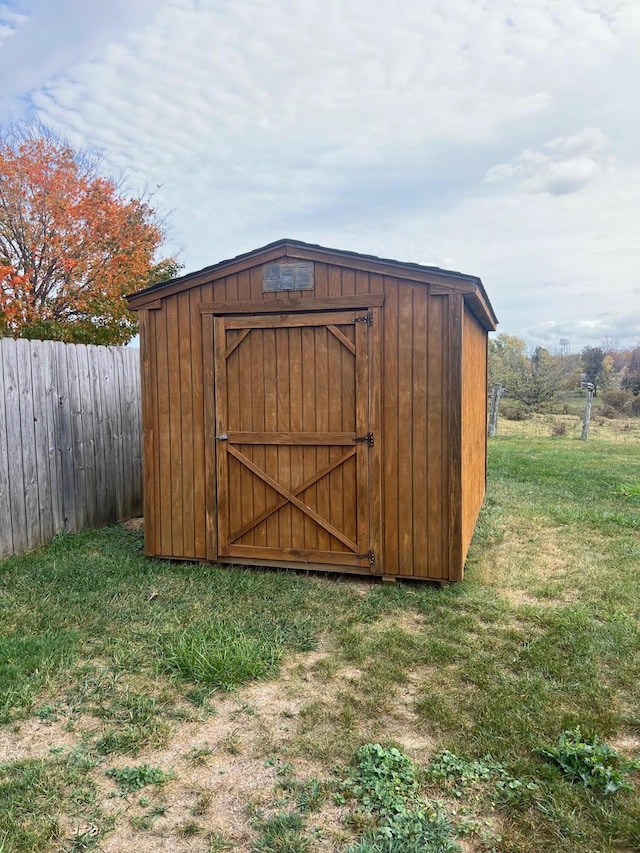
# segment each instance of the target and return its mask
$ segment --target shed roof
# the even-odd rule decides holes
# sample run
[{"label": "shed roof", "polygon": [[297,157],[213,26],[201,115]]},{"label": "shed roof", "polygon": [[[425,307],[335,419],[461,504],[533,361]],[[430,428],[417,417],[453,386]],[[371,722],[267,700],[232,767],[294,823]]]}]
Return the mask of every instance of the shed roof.
[{"label": "shed roof", "polygon": [[350,251],[334,249],[285,238],[196,271],[152,286],[126,296],[130,310],[142,309],[151,302],[254,266],[284,257],[322,262],[439,286],[447,290],[462,292],[467,298],[474,313],[488,330],[496,330],[497,319],[483,285],[479,277],[426,265],[389,259]]}]

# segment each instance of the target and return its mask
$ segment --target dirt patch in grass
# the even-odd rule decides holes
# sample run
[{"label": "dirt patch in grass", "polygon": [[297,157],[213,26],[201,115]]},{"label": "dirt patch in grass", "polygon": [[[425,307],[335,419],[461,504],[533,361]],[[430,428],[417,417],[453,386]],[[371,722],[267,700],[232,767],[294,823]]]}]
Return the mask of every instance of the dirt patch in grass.
[{"label": "dirt patch in grass", "polygon": [[[363,679],[363,670],[352,664],[335,666],[331,649],[323,642],[315,651],[293,655],[284,661],[278,680],[251,683],[230,694],[214,694],[214,713],[205,719],[175,722],[169,745],[163,749],[143,750],[134,756],[115,753],[102,757],[90,775],[98,789],[104,831],[99,846],[106,853],[136,848],[137,853],[201,851],[225,842],[230,850],[247,853],[253,849],[256,836],[251,817],[271,814],[279,800],[278,778],[286,762],[297,781],[326,779],[327,763],[314,757],[305,747],[305,713],[314,705],[321,704],[326,725],[321,724],[316,736],[322,742],[335,726],[335,710]],[[392,713],[381,713],[378,719],[354,720],[341,760],[348,763],[351,745],[375,737],[391,737],[420,763],[426,763],[434,743],[422,730],[413,709],[420,682],[411,678],[395,692]],[[49,756],[52,748],[68,751],[83,745],[83,736],[95,729],[95,718],[86,715],[73,720],[73,731],[67,719],[45,720],[30,719],[10,728],[0,729],[0,760],[5,762]],[[343,823],[345,809],[326,797],[320,808],[307,816],[308,826],[313,827],[318,851],[330,851],[347,842],[350,836]],[[172,774],[170,781],[124,795],[104,772],[108,769],[136,766],[147,764]],[[70,837],[97,831],[90,821],[62,819]],[[406,615],[397,622],[415,631],[424,616]],[[395,624],[393,619],[384,619],[385,626]]]},{"label": "dirt patch in grass", "polygon": [[70,730],[68,720],[60,718],[56,720],[48,720],[30,719],[8,726],[0,728],[0,764],[13,762],[25,759],[40,758],[45,756],[53,749],[69,749],[78,745],[78,734],[76,730]]},{"label": "dirt patch in grass", "polygon": [[122,526],[127,530],[131,532],[137,532],[144,529],[144,517],[137,517],[124,522]]}]

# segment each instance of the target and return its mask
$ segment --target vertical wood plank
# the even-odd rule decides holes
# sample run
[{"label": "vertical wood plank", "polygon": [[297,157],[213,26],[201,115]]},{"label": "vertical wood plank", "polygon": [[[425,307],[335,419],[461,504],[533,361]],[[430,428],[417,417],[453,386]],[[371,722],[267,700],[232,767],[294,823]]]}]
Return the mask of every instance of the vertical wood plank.
[{"label": "vertical wood plank", "polygon": [[[265,361],[264,340],[266,332],[262,329],[255,329],[244,344],[249,343],[251,356],[251,367],[252,431],[265,431]],[[257,517],[265,510],[267,498],[267,488],[264,482],[256,477],[252,477],[253,493],[253,511]],[[263,446],[255,445],[248,452],[253,462],[264,471],[265,465],[266,452]],[[266,546],[266,524],[261,524],[255,530],[255,545],[260,546]],[[271,491],[269,498],[273,495]]]},{"label": "vertical wood plank", "polygon": [[[212,318],[214,363],[213,368],[214,382],[210,383],[211,387],[215,387],[215,434],[220,435],[226,434],[228,417],[227,404],[226,332],[224,318]],[[215,451],[217,474],[217,512],[218,518],[217,539],[218,553],[222,556],[227,556],[229,547],[229,506],[228,461],[227,443],[223,441],[215,441]],[[205,381],[208,373],[209,362],[205,360]]]},{"label": "vertical wood plank", "polygon": [[[356,435],[363,436],[369,431],[369,364],[368,341],[368,326],[363,323],[355,323],[356,356],[355,373],[355,401]],[[370,449],[367,443],[358,443],[356,451],[357,539],[358,553],[366,554],[370,549],[369,508],[369,457]],[[365,570],[370,568],[366,558],[358,562]]]},{"label": "vertical wood plank", "polygon": [[[278,420],[277,405],[278,401],[277,388],[278,384],[276,354],[276,329],[265,329],[263,333],[264,342],[263,363],[264,387],[264,404],[265,410],[264,425],[265,431],[276,431]],[[279,537],[279,527],[277,514],[270,516],[266,523],[266,541],[268,545],[282,548]],[[278,471],[278,451],[277,447],[272,446],[265,449],[265,471],[272,477],[277,477]],[[278,495],[267,489],[265,509],[278,499]],[[277,330],[281,332],[286,330]]]},{"label": "vertical wood plank", "polygon": [[413,522],[412,503],[413,481],[413,298],[413,290],[407,283],[403,283],[399,293],[398,334],[398,422],[399,428],[398,451],[398,573],[407,576],[413,575]]},{"label": "vertical wood plank", "polygon": [[47,453],[49,462],[53,536],[63,531],[65,527],[62,497],[63,490],[60,452],[61,448],[56,349],[60,344],[47,340],[43,345],[43,370],[45,378],[46,411],[47,419]]},{"label": "vertical wood plank", "polygon": [[8,405],[5,399],[4,351],[10,347],[8,340],[0,338],[0,520],[0,557],[8,556],[14,553],[13,523],[12,524],[10,485],[10,464],[8,440],[9,436],[9,420],[14,414],[8,410]]},{"label": "vertical wood plank", "polygon": [[84,346],[77,349],[78,363],[79,398],[81,402],[83,438],[83,446],[85,458],[84,470],[85,478],[85,524],[90,527],[94,527],[104,522],[97,514],[96,495],[97,491],[96,476],[96,463],[94,425],[95,417],[93,409],[93,396],[91,382],[91,373],[89,365],[92,357],[93,347]]},{"label": "vertical wood plank", "polygon": [[53,523],[51,474],[49,462],[49,436],[47,412],[47,383],[46,366],[44,362],[46,350],[41,342],[34,342],[31,352],[31,395],[33,410],[34,448],[35,452],[36,474],[38,489],[38,504],[37,508],[39,529],[38,538],[39,543],[49,542],[55,534]]},{"label": "vertical wood plank", "polygon": [[448,307],[448,404],[449,417],[448,426],[449,448],[449,509],[448,516],[449,538],[449,576],[451,580],[461,580],[463,575],[462,489],[462,365],[463,343],[463,294],[451,294],[447,297]]},{"label": "vertical wood plank", "polygon": [[[202,318],[200,327],[202,338],[202,373],[204,385],[203,403],[204,411],[204,462],[205,502],[205,537],[206,555],[209,560],[215,560],[219,553],[219,541],[218,494],[227,486],[218,482],[216,469],[218,453],[222,449],[226,454],[226,448],[221,448],[215,439],[217,418],[220,411],[224,411],[224,402],[221,410],[214,377],[214,358],[215,350],[213,317]],[[196,526],[196,546],[198,549],[198,531],[199,515],[194,512],[194,522]],[[224,346],[224,333],[222,339]]]},{"label": "vertical wood plank", "polygon": [[179,355],[181,432],[180,443],[182,458],[182,487],[181,491],[183,543],[182,556],[195,558],[195,535],[193,479],[194,466],[193,443],[193,410],[192,399],[193,395],[191,337],[189,302],[188,291],[177,295],[178,319],[178,341]]},{"label": "vertical wood plank", "polygon": [[72,446],[72,454],[74,473],[75,490],[76,522],[75,530],[79,531],[85,528],[87,519],[86,504],[85,471],[85,453],[82,423],[82,402],[80,396],[80,382],[78,362],[79,346],[68,347],[67,356],[67,366],[68,372]]},{"label": "vertical wood plank", "polygon": [[[214,553],[217,558],[217,519],[215,467],[210,484],[206,479],[207,466],[202,464],[209,452],[215,457],[214,437],[215,429],[213,374],[213,322],[200,316],[199,307],[200,301],[213,301],[213,286],[209,284],[190,292],[191,330],[191,355],[194,467],[193,476],[194,514],[194,537],[195,557],[202,558]],[[205,360],[209,366],[205,381],[204,374]],[[207,546],[207,530],[212,538]],[[207,336],[206,347],[204,341],[205,329]],[[208,448],[205,452],[205,441]]]},{"label": "vertical wood plank", "polygon": [[172,532],[173,520],[172,513],[170,403],[169,374],[167,339],[167,318],[166,309],[153,312],[156,332],[155,338],[157,367],[157,407],[159,445],[158,464],[158,480],[160,496],[159,531],[160,555],[172,556]]},{"label": "vertical wood plank", "polygon": [[58,412],[60,436],[60,457],[62,481],[62,506],[65,532],[74,532],[78,529],[76,521],[76,497],[71,414],[71,405],[69,397],[67,358],[68,346],[59,342],[55,347],[57,381],[58,385]]},{"label": "vertical wood plank", "polygon": [[428,457],[427,432],[427,331],[428,293],[424,287],[414,287],[413,318],[412,388],[413,402],[412,428],[413,434],[413,451],[412,460],[413,484],[412,497],[413,519],[412,531],[413,535],[412,550],[413,555],[414,575],[420,577],[428,577],[427,506]]},{"label": "vertical wood plank", "polygon": [[382,511],[382,462],[381,458],[382,446],[381,421],[382,339],[382,310],[378,308],[372,309],[373,324],[369,330],[369,429],[374,435],[374,446],[369,449],[369,507],[370,545],[375,555],[375,562],[371,570],[376,573],[385,572],[382,535],[383,528]]},{"label": "vertical wood plank", "polygon": [[[303,376],[303,363],[302,332],[301,328],[293,328],[288,330],[289,360],[289,399],[290,403],[289,414],[290,427],[292,431],[300,433],[303,429],[303,409],[298,402],[302,400]],[[300,485],[305,482],[304,469],[304,447],[292,447],[290,451],[291,469],[290,475],[292,484]],[[291,508],[291,534],[293,547],[299,547],[304,541],[304,522],[301,512],[295,508]]]},{"label": "vertical wood plank", "polygon": [[[289,342],[292,330],[280,329],[276,334],[277,407],[277,430],[285,432],[291,430],[291,412],[290,361]],[[295,490],[300,483],[294,480],[291,465],[292,447],[284,446],[278,448],[277,480]],[[278,512],[278,521],[279,525],[278,534],[283,547],[292,547],[292,507],[287,505]]]},{"label": "vertical wood plank", "polygon": [[18,339],[16,344],[21,434],[21,441],[16,446],[16,452],[22,452],[22,466],[25,509],[26,539],[28,548],[36,546],[40,541],[39,502],[36,448],[35,441],[31,365],[31,341]]},{"label": "vertical wood plank", "polygon": [[150,310],[143,309],[138,312],[138,318],[140,341],[140,375],[143,459],[143,511],[145,527],[145,552],[149,555],[155,555],[155,523],[156,515],[154,481],[155,456],[157,452],[157,446],[154,425],[152,405],[153,396],[152,387],[154,380],[151,350]]},{"label": "vertical wood plank", "polygon": [[[313,370],[304,369],[308,365],[313,365],[315,361],[315,343],[316,331],[313,327],[301,328],[302,350],[302,431],[316,431],[316,405],[315,378]],[[303,471],[304,482],[317,471],[317,454],[316,447],[302,447]],[[303,521],[304,539],[304,548],[317,550],[318,544],[318,537],[317,526],[306,514]],[[315,510],[317,499],[317,488],[314,484],[304,492],[303,500]]]},{"label": "vertical wood plank", "polygon": [[398,389],[398,284],[397,279],[384,277],[385,301],[384,309],[383,386],[383,437],[384,445],[383,454],[384,476],[384,537],[385,569],[388,574],[397,574],[399,569],[398,556],[398,466],[399,460]]},{"label": "vertical wood plank", "polygon": [[448,535],[447,530],[448,516],[445,512],[445,503],[448,499],[448,481],[444,459],[448,449],[445,432],[446,393],[444,387],[444,372],[446,368],[444,327],[445,321],[444,296],[430,296],[427,321],[428,325],[428,380],[427,393],[428,397],[427,438],[429,456],[428,469],[428,522],[429,578],[448,578]]},{"label": "vertical wood plank", "polygon": [[183,527],[182,494],[183,490],[181,418],[181,400],[180,391],[181,383],[178,332],[178,297],[174,295],[166,300],[166,345],[168,364],[169,416],[170,448],[170,496],[172,523],[171,555],[183,555]]},{"label": "vertical wood plank", "polygon": [[97,347],[92,347],[89,362],[89,374],[91,391],[93,418],[95,489],[96,516],[103,524],[108,517],[107,480],[111,475],[110,462],[107,455],[105,434],[106,430],[105,407],[102,389],[103,379],[101,361],[101,350]]},{"label": "vertical wood plank", "polygon": [[[341,351],[344,346],[329,334],[325,328],[318,328],[315,333],[315,363],[313,368],[315,376],[316,422],[315,427],[318,432],[327,432],[329,428],[329,386],[332,378],[340,376]],[[316,486],[316,510],[322,518],[330,520],[330,500],[328,479],[324,477]],[[325,468],[329,463],[329,447],[319,447],[316,452],[316,463],[317,471]],[[318,528],[318,548],[322,550],[329,550],[331,546],[331,535],[323,530]],[[345,530],[343,526],[338,525],[339,529]]]}]

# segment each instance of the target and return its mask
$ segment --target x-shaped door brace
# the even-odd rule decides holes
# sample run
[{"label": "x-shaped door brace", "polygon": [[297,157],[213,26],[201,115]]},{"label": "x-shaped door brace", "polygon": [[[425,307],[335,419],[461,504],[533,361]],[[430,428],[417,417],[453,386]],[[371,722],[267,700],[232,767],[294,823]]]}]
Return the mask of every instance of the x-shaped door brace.
[{"label": "x-shaped door brace", "polygon": [[311,486],[326,476],[356,454],[356,448],[352,447],[340,457],[292,491],[285,488],[233,446],[229,444],[226,451],[282,496],[281,500],[266,510],[257,518],[244,525],[234,536],[230,543],[235,542],[252,529],[264,521],[288,503],[292,504],[330,534],[355,553],[357,553],[357,545],[342,532],[299,499],[298,496]]}]

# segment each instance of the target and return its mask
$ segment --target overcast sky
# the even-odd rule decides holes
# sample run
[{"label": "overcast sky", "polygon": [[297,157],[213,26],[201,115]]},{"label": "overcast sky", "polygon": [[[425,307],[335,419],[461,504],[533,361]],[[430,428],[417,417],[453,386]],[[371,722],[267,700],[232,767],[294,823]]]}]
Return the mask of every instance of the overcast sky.
[{"label": "overcast sky", "polygon": [[556,350],[561,337],[569,338],[572,351],[614,339],[621,347],[640,344],[640,2],[634,0],[103,0],[0,0],[0,121],[36,116],[82,146],[104,148],[112,172],[127,171],[132,187],[159,186],[154,201],[171,216],[169,252],[177,251],[188,272],[285,237],[461,271],[482,277],[501,324],[498,330]]}]

